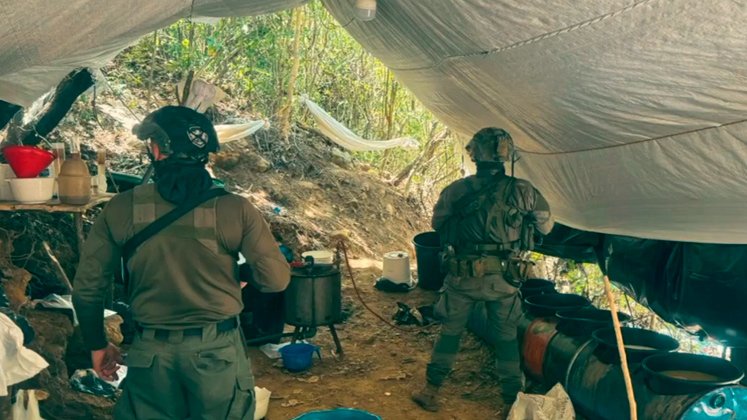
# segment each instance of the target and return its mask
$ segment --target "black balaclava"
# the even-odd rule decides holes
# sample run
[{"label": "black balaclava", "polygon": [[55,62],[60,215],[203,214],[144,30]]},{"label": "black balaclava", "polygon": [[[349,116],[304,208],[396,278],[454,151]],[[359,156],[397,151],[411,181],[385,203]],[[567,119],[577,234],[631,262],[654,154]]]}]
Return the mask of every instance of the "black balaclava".
[{"label": "black balaclava", "polygon": [[193,162],[189,162],[167,159],[153,162],[154,167],[156,188],[161,196],[166,200],[174,204],[179,205],[197,197],[207,190],[211,188],[213,184],[212,179],[204,164]]},{"label": "black balaclava", "polygon": [[482,162],[478,161],[476,164],[477,171],[476,174],[477,177],[489,177],[505,175],[505,168],[503,163],[499,162],[490,161],[486,162]]}]

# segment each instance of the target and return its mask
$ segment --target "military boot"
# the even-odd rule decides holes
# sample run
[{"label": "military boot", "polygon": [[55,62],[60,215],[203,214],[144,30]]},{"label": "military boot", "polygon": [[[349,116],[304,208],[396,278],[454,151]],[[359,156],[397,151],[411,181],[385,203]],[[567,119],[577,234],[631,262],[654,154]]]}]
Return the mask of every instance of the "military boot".
[{"label": "military boot", "polygon": [[424,388],[420,391],[413,393],[411,397],[413,401],[417,403],[420,407],[427,411],[433,412],[437,412],[439,409],[439,405],[437,400],[437,396],[439,391],[439,387],[431,384],[426,384]]}]

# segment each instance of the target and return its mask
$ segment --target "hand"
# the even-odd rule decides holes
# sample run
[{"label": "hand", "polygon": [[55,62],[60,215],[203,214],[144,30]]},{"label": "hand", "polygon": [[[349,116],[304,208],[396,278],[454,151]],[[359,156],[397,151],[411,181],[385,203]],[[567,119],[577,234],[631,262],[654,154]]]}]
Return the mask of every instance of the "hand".
[{"label": "hand", "polygon": [[93,369],[101,379],[108,381],[119,380],[117,373],[116,373],[123,361],[120,349],[111,343],[108,343],[107,347],[97,350],[92,351],[91,354]]}]

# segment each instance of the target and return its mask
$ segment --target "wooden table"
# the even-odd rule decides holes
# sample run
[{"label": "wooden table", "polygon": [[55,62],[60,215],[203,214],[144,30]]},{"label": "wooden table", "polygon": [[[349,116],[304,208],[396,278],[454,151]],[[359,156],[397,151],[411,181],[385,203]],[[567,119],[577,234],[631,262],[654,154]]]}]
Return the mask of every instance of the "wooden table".
[{"label": "wooden table", "polygon": [[72,213],[74,217],[77,239],[77,248],[78,246],[79,256],[85,239],[83,227],[83,214],[94,207],[101,204],[109,201],[115,194],[109,193],[104,193],[91,198],[87,204],[79,205],[65,204],[56,199],[40,204],[28,204],[11,201],[0,201],[0,211],[8,211],[12,212],[21,211],[39,211],[51,213]]}]

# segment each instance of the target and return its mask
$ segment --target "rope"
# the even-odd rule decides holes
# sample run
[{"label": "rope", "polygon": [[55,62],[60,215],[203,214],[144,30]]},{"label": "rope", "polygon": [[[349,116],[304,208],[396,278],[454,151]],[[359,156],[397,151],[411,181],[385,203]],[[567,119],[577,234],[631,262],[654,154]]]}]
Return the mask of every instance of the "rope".
[{"label": "rope", "polygon": [[337,250],[342,252],[348,272],[350,278],[356,295],[358,299],[364,307],[368,311],[377,318],[392,328],[405,332],[415,332],[419,330],[419,328],[407,329],[398,326],[390,322],[382,316],[369,307],[367,303],[363,299],[357,286],[349,260],[345,243],[342,239],[337,244]]},{"label": "rope", "polygon": [[620,356],[621,364],[630,410],[630,420],[637,420],[637,407],[631,378],[622,334],[620,322],[618,317],[617,306],[612,293],[611,284],[609,278],[605,274],[604,278],[605,290],[610,308],[618,350]]},{"label": "rope", "polygon": [[116,91],[113,88],[108,81],[108,76],[102,69],[98,69],[103,77],[103,81],[109,90],[115,97],[124,107],[138,122],[142,122],[142,118],[135,113],[132,109],[125,101],[123,97]]},{"label": "rope", "polygon": [[670,140],[674,141],[675,136],[676,137],[711,130],[718,129],[747,122],[747,119],[742,119],[721,124],[668,134],[657,137],[642,139],[624,143],[614,144],[597,147],[592,147],[563,151],[554,151],[548,152],[530,151],[518,147],[515,149],[522,153],[532,155],[554,156],[581,153],[598,151],[610,149],[622,148],[643,143],[656,142],[662,140]]},{"label": "rope", "polygon": [[584,28],[615,17],[652,2],[653,0],[642,0],[622,8],[567,27],[566,27],[505,46],[462,54],[452,55],[440,58],[434,63],[425,66],[411,67],[389,68],[393,71],[416,71],[429,70],[440,67],[446,62],[451,61],[456,59],[482,57],[501,53],[510,50],[536,43]]}]

